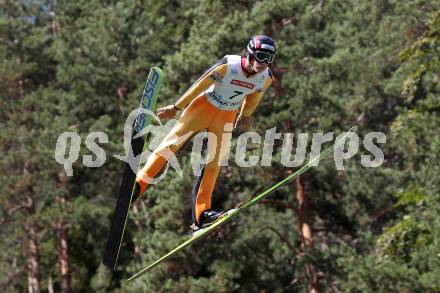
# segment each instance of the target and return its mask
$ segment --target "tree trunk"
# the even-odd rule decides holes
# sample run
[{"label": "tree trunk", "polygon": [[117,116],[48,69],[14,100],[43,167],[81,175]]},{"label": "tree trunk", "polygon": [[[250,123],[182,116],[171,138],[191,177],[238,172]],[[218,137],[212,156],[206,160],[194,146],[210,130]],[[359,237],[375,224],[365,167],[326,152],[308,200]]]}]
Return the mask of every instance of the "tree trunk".
[{"label": "tree trunk", "polygon": [[25,209],[28,219],[25,227],[28,239],[27,269],[28,277],[28,293],[40,293],[40,286],[38,277],[39,271],[38,247],[38,243],[36,231],[36,227],[30,216],[34,214],[35,210],[35,206],[32,187],[26,183],[26,181],[30,175],[28,162],[24,162],[23,174],[22,179],[25,185],[24,184],[25,202]]},{"label": "tree trunk", "polygon": [[[311,227],[309,223],[308,210],[307,200],[304,191],[304,187],[301,182],[301,176],[298,176],[294,182],[294,186],[296,190],[297,207],[299,220],[299,229],[302,235],[302,244],[305,255],[313,248],[314,244]],[[312,263],[307,263],[305,267],[306,274],[308,278],[308,293],[317,293],[317,275],[315,267]]]},{"label": "tree trunk", "polygon": [[60,218],[57,225],[59,245],[59,254],[60,276],[60,291],[63,293],[67,293],[71,292],[71,277],[69,265],[68,244],[68,230],[66,222],[64,219],[64,212],[66,201],[64,194],[66,188],[66,184],[67,178],[64,172],[60,171],[58,175],[60,189],[61,191],[59,199],[60,207]]},{"label": "tree trunk", "polygon": [[54,290],[53,282],[52,273],[51,273],[48,278],[48,293],[52,293],[56,292]]},{"label": "tree trunk", "polygon": [[27,231],[29,240],[28,245],[27,267],[28,277],[28,293],[40,293],[40,286],[38,276],[38,271],[39,267],[38,260],[38,245],[35,228],[33,224],[28,223],[27,227]]},{"label": "tree trunk", "polygon": [[63,220],[60,220],[58,224],[59,246],[59,252],[60,274],[60,288],[62,293],[67,293],[71,292],[70,271],[69,267],[68,244],[68,239],[67,235],[68,235],[66,226]]}]

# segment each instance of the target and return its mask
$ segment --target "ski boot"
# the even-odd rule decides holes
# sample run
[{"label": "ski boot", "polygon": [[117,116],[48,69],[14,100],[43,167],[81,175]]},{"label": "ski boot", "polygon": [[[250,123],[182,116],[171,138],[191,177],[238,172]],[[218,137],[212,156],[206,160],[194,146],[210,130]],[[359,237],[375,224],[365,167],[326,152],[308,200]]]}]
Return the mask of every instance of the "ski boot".
[{"label": "ski boot", "polygon": [[190,227],[194,236],[199,233],[202,229],[208,227],[216,222],[216,221],[224,216],[223,212],[219,212],[210,209],[203,211],[200,216],[200,224],[198,223],[193,223]]}]

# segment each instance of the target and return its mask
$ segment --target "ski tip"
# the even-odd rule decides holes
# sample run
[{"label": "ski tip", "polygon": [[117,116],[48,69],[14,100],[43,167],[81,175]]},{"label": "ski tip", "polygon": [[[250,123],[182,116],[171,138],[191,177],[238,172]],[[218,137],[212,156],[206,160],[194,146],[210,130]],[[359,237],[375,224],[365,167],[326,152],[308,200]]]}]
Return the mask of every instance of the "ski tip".
[{"label": "ski tip", "polygon": [[355,125],[351,127],[348,131],[349,132],[354,132],[358,130],[358,126]]},{"label": "ski tip", "polygon": [[151,67],[151,70],[155,70],[155,71],[159,72],[160,75],[164,75],[164,73],[162,69],[158,67]]}]

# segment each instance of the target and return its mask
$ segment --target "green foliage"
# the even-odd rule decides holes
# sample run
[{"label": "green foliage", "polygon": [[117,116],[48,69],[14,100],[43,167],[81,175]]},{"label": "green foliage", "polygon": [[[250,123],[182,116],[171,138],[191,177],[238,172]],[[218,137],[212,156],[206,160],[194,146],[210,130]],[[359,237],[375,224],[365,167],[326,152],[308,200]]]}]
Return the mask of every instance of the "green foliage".
[{"label": "green foliage", "polygon": [[394,226],[390,227],[383,232],[379,238],[377,244],[379,251],[380,249],[379,255],[383,255],[385,257],[398,257],[404,259],[408,259],[412,251],[417,251],[426,244],[430,240],[427,236],[429,235],[429,230],[422,224],[418,223],[414,217],[408,216],[402,220],[397,222]]},{"label": "green foliage", "polygon": [[[283,0],[277,1],[151,1],[7,1],[2,2],[0,14],[0,184],[0,233],[5,236],[0,244],[0,286],[8,292],[26,292],[29,226],[36,228],[40,286],[45,293],[51,278],[56,292],[60,285],[57,222],[66,222],[73,292],[307,292],[310,281],[304,266],[313,264],[317,272],[317,284],[321,292],[440,292],[440,163],[439,79],[440,75],[440,18],[438,0],[323,1]],[[356,123],[360,138],[372,131],[386,133],[387,142],[379,145],[386,158],[378,169],[361,166],[360,155],[370,154],[361,143],[358,155],[345,162],[343,171],[336,171],[333,160],[327,160],[301,177],[307,199],[315,246],[305,253],[296,210],[295,185],[287,185],[272,194],[269,201],[256,206],[212,236],[177,255],[134,283],[126,283],[126,278],[180,243],[189,230],[192,185],[194,181],[187,146],[178,154],[184,176],[169,171],[164,181],[150,189],[131,214],[117,272],[111,273],[99,266],[119,186],[123,164],[112,156],[124,152],[122,140],[125,118],[137,105],[149,67],[161,66],[167,78],[159,99],[159,107],[173,103],[211,64],[225,55],[243,52],[250,35],[268,33],[277,40],[279,51],[273,69],[275,80],[253,116],[253,129],[262,134],[272,126],[284,133],[343,132]],[[291,171],[280,164],[281,141],[276,142],[272,166],[241,169],[232,162],[221,170],[214,195],[214,208],[225,210],[244,202],[260,191],[286,177]],[[78,161],[73,164],[73,176],[62,182],[63,167],[53,159],[57,137],[65,131],[77,131],[82,142]],[[101,145],[108,156],[101,168],[85,168],[81,156],[90,154],[83,141],[91,131],[106,132],[109,142]],[[253,145],[249,153],[261,156],[261,147]],[[232,159],[237,136],[234,132]],[[61,195],[66,199],[65,205],[59,202]]]}]

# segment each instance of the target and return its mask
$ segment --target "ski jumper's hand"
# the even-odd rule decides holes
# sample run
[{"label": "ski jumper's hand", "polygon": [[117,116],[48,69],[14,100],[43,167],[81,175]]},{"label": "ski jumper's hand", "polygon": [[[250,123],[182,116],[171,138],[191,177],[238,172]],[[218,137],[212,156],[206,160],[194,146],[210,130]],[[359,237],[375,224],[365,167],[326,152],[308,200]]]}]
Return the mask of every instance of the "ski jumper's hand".
[{"label": "ski jumper's hand", "polygon": [[164,119],[169,119],[174,117],[176,114],[178,110],[174,105],[170,105],[166,106],[157,110],[157,116],[161,119],[166,118]]},{"label": "ski jumper's hand", "polygon": [[246,116],[239,115],[236,121],[235,126],[236,128],[237,126],[240,130],[241,131],[246,131],[250,128],[251,124],[251,118]]}]

